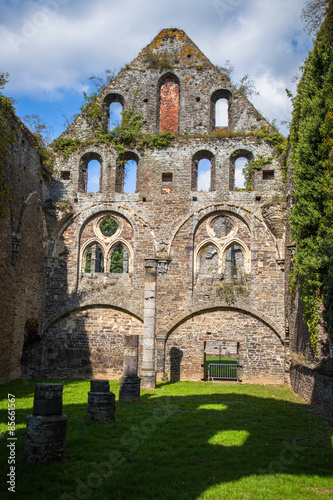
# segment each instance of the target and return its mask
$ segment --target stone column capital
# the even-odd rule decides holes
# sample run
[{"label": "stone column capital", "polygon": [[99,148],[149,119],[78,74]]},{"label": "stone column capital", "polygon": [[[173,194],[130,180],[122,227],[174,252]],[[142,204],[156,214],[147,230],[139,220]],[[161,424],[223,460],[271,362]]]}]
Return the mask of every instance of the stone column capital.
[{"label": "stone column capital", "polygon": [[148,268],[156,268],[156,270],[158,265],[159,259],[157,258],[145,258],[145,267]]}]

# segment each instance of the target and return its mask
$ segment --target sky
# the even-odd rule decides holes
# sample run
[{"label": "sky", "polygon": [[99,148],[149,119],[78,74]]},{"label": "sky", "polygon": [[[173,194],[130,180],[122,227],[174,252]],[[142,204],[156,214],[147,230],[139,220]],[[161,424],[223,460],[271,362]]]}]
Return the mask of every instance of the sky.
[{"label": "sky", "polygon": [[119,70],[134,58],[163,28],[174,27],[183,29],[214,65],[223,66],[228,59],[235,69],[231,80],[238,81],[244,74],[249,74],[259,94],[251,99],[256,108],[270,121],[275,120],[280,131],[287,136],[288,128],[280,123],[291,119],[291,103],[285,91],[286,87],[294,93],[296,86],[292,79],[301,73],[299,69],[312,46],[312,40],[306,32],[300,17],[305,0],[169,0],[165,2],[154,0],[0,0],[0,71],[10,73],[10,79],[4,91],[6,95],[14,97],[18,116],[37,114],[51,127],[51,139],[58,137],[67,127],[72,116],[79,111],[82,100],[82,92],[90,90],[88,78],[93,74],[101,76],[105,69]]}]

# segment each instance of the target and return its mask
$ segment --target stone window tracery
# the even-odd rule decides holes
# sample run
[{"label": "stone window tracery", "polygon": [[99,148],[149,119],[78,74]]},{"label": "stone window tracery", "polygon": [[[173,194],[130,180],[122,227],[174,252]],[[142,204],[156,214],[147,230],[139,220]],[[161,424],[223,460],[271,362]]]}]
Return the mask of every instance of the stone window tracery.
[{"label": "stone window tracery", "polygon": [[228,213],[219,213],[219,214],[208,217],[205,224],[205,229],[201,234],[208,234],[208,238],[202,240],[196,247],[194,255],[194,273],[195,279],[203,280],[214,278],[222,279],[226,281],[237,279],[243,279],[250,271],[250,251],[244,242],[237,237],[241,222],[238,218]]},{"label": "stone window tracery", "polygon": [[95,218],[90,226],[89,233],[93,232],[93,235],[85,241],[80,250],[80,262],[81,278],[93,273],[116,274],[130,274],[133,270],[133,251],[130,243],[123,238],[125,220],[113,214],[104,214]]}]

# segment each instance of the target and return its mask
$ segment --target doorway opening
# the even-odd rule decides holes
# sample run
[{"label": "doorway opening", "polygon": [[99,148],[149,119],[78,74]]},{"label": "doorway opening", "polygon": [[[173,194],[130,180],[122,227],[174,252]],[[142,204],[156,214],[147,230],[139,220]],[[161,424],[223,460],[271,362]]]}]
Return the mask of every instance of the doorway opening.
[{"label": "doorway opening", "polygon": [[229,380],[238,381],[238,341],[214,340],[210,340],[205,342],[204,351],[204,371],[205,369],[204,379],[209,381],[220,380]]}]

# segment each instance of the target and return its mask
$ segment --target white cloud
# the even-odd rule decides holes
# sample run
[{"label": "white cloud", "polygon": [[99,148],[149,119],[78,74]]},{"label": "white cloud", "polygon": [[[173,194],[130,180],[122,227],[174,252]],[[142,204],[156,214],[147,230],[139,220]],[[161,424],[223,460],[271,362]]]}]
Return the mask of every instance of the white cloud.
[{"label": "white cloud", "polygon": [[0,56],[0,68],[11,75],[7,91],[18,99],[27,96],[35,98],[61,99],[65,92],[81,91],[86,88],[86,79],[91,74],[102,74],[105,68],[117,69],[134,59],[139,52],[162,28],[172,26],[182,28],[214,64],[223,65],[227,58],[235,67],[234,79],[237,80],[246,73],[250,75],[262,95],[254,102],[266,117],[288,118],[291,108],[285,96],[285,87],[290,88],[290,80],[297,72],[310,46],[310,39],[302,29],[300,14],[305,0],[276,0],[272,3],[265,0],[213,0],[206,2],[199,0],[170,0],[164,3],[153,0],[94,0],[3,0],[0,28],[0,42],[2,49]]}]

